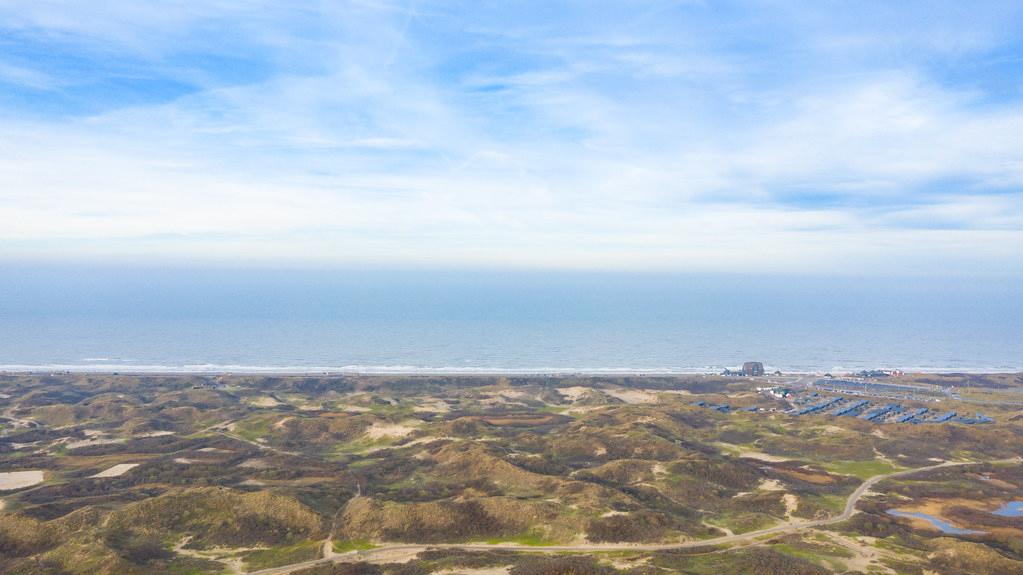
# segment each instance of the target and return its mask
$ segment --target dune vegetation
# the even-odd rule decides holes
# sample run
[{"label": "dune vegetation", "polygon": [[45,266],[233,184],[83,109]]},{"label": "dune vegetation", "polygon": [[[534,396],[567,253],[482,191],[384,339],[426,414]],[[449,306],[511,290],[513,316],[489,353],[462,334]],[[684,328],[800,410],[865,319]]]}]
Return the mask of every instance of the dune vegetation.
[{"label": "dune vegetation", "polygon": [[[7,573],[198,573],[242,572],[280,566],[306,573],[598,573],[1005,573],[1023,569],[1022,520],[990,513],[1005,502],[1023,499],[1021,467],[997,462],[1023,456],[1023,411],[1011,403],[984,407],[997,422],[981,426],[876,424],[855,418],[795,417],[785,414],[785,401],[755,392],[756,380],[713,377],[481,377],[0,375],[0,471],[39,471],[46,480],[0,493],[0,571]],[[959,464],[881,481],[862,497],[848,520],[795,531],[785,526],[838,517],[857,488],[868,478],[944,463]],[[954,537],[886,512],[892,508],[921,510],[981,533]],[[1023,386],[1019,379],[996,377],[990,392],[1003,395]],[[698,401],[759,409],[724,413],[696,405]],[[949,397],[949,408],[971,409]],[[317,562],[325,552],[340,562]]]}]

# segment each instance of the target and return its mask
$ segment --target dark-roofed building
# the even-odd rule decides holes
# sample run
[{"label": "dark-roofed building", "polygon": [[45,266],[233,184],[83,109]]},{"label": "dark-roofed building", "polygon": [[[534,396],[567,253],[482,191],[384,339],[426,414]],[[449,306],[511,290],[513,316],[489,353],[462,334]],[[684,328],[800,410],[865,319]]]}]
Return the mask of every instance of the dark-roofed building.
[{"label": "dark-roofed building", "polygon": [[742,374],[745,376],[760,376],[764,375],[764,368],[762,362],[745,362],[742,367]]}]

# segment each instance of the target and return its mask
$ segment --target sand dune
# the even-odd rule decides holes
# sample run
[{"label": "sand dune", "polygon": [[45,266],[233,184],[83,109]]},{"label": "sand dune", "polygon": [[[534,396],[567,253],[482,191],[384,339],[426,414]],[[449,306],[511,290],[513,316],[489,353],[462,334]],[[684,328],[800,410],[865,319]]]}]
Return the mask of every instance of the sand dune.
[{"label": "sand dune", "polygon": [[135,463],[124,463],[115,465],[103,471],[92,476],[94,478],[103,478],[118,477],[133,469],[141,464]]}]

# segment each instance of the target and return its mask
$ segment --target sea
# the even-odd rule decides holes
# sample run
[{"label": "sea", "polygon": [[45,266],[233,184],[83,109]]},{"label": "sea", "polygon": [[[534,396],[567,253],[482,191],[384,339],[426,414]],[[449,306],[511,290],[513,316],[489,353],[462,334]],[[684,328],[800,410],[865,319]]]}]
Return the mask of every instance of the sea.
[{"label": "sea", "polygon": [[1008,279],[863,276],[649,273],[602,273],[546,271],[227,269],[109,265],[77,266],[4,265],[0,277],[0,371],[400,373],[714,373],[752,359],[782,372],[839,372],[881,368],[928,371],[1023,372],[1023,282]]}]

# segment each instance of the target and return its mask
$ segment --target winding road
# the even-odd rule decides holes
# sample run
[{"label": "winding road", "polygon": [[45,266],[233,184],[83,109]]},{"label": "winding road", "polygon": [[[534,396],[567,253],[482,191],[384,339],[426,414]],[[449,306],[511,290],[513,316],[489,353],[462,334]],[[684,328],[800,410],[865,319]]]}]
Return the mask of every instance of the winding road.
[{"label": "winding road", "polygon": [[784,523],[768,528],[710,539],[664,544],[587,544],[532,546],[510,543],[492,544],[482,543],[414,544],[405,543],[385,544],[366,550],[337,553],[332,550],[330,537],[325,543],[323,558],[250,572],[248,575],[286,575],[304,569],[333,562],[367,559],[373,556],[405,551],[410,552],[427,548],[469,550],[508,550],[530,552],[589,552],[612,551],[660,551],[706,547],[754,542],[760,538],[838,523],[850,519],[856,512],[856,506],[860,499],[875,485],[883,480],[910,475],[946,467],[992,463],[1020,463],[1021,457],[987,462],[950,462],[874,476],[866,480],[849,495],[843,511],[838,515],[824,519]]}]

